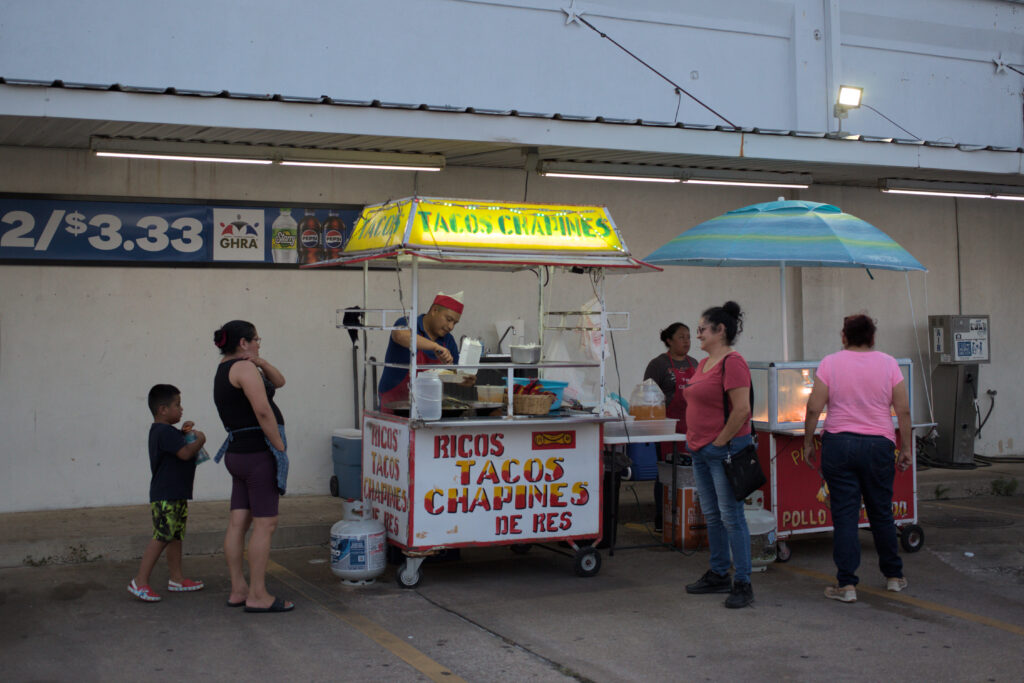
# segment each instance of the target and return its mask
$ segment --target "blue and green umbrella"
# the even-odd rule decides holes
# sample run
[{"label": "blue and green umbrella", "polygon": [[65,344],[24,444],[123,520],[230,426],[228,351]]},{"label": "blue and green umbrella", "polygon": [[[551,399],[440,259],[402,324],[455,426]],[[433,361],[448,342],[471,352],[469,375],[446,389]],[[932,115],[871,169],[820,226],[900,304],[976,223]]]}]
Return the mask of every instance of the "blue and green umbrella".
[{"label": "blue and green umbrella", "polygon": [[925,271],[925,267],[897,243],[876,227],[831,205],[805,201],[774,201],[740,208],[704,222],[680,234],[644,259],[653,265],[739,266],[857,267],[903,271],[916,270]]},{"label": "blue and green umbrella", "polygon": [[904,271],[926,271],[925,267],[897,243],[876,227],[832,205],[806,201],[780,200],[740,208],[704,222],[683,232],[642,260],[653,265],[744,267],[772,266],[780,268],[784,356],[788,357],[785,282],[785,267],[829,267],[858,268],[873,269]]}]

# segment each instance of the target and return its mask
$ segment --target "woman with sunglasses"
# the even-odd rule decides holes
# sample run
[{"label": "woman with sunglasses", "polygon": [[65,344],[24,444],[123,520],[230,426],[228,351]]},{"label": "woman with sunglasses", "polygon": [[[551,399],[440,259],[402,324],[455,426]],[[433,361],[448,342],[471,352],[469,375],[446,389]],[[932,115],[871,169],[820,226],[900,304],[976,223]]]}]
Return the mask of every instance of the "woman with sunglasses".
[{"label": "woman with sunglasses", "polygon": [[[730,593],[724,604],[729,608],[747,607],[754,600],[751,584],[751,548],[743,501],[737,501],[724,470],[724,462],[728,456],[741,450],[752,441],[750,419],[750,373],[746,360],[732,348],[736,337],[742,330],[742,314],[738,303],[729,300],[723,306],[706,309],[696,332],[702,350],[707,354],[683,391],[686,404],[687,448],[692,455],[693,471],[702,511],[706,520],[710,555],[710,568],[699,580],[686,586],[687,594]],[[733,577],[729,576],[730,564],[734,569]]]},{"label": "woman with sunglasses", "polygon": [[[232,481],[229,525],[225,534],[224,549],[231,580],[231,592],[227,602],[228,607],[244,606],[245,612],[285,612],[294,608],[294,604],[272,595],[267,591],[265,580],[272,535],[277,526],[279,495],[283,493],[287,470],[286,444],[283,415],[273,400],[277,390],[286,383],[280,371],[260,355],[261,340],[254,326],[247,321],[235,320],[227,323],[214,333],[214,342],[222,355],[214,380],[214,400],[228,437],[215,458],[218,462],[223,456]],[[246,533],[251,525],[252,529],[248,551],[249,579],[247,584],[243,570],[243,555]]]}]

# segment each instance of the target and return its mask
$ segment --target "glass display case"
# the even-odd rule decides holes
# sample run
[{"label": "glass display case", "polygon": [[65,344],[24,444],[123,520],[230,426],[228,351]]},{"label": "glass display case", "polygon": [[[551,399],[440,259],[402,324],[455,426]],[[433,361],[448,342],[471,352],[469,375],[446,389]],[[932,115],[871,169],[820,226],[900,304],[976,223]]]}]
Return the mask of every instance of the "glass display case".
[{"label": "glass display case", "polygon": [[[778,431],[803,430],[807,400],[813,388],[819,361],[749,361],[754,395],[754,404],[752,408],[752,420],[754,428],[760,431]],[[904,358],[897,361],[906,382],[913,412],[912,360]],[[827,410],[822,412],[819,425],[823,425]]]}]

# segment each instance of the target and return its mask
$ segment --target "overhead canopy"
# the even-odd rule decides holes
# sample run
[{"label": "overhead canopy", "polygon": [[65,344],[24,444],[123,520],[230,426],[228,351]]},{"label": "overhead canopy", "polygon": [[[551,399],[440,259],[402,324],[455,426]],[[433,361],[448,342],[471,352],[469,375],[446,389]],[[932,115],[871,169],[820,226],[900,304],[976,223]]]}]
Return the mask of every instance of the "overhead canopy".
[{"label": "overhead canopy", "polygon": [[543,265],[658,270],[632,257],[605,207],[514,203],[509,202],[412,197],[364,208],[340,257],[313,265],[317,266],[349,264],[369,260],[402,261],[415,254],[438,265],[515,268]]}]

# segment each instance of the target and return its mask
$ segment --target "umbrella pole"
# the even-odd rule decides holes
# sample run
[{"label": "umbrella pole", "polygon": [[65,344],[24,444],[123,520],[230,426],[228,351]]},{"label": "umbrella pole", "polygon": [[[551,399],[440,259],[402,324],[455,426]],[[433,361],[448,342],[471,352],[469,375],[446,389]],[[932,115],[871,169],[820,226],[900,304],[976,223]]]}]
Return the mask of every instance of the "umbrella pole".
[{"label": "umbrella pole", "polygon": [[780,265],[780,293],[781,303],[783,360],[789,362],[788,330],[788,305],[786,293],[786,277],[785,273],[786,265],[784,261]]}]

